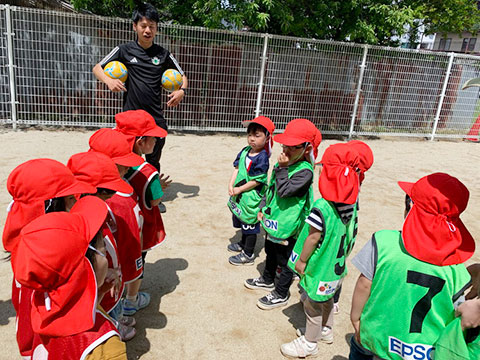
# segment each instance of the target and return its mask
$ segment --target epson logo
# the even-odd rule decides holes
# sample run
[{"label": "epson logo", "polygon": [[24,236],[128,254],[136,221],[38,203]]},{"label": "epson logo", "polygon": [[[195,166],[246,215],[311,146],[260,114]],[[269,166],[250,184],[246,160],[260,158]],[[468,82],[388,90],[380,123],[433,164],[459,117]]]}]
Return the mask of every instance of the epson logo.
[{"label": "epson logo", "polygon": [[274,231],[277,231],[278,229],[278,222],[273,220],[267,219],[264,221],[264,225],[265,227]]},{"label": "epson logo", "polygon": [[398,339],[394,337],[389,337],[389,352],[399,355],[402,359],[407,360],[432,360],[432,352],[434,349],[432,346],[423,344],[411,344],[405,343]]}]

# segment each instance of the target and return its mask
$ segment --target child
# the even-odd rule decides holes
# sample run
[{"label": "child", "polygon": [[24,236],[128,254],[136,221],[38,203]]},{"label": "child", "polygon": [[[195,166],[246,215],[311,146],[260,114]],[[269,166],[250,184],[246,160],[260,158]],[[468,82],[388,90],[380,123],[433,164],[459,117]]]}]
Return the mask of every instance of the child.
[{"label": "child", "polygon": [[242,230],[242,238],[240,242],[231,244],[226,248],[230,251],[240,253],[229,258],[230,265],[254,265],[254,250],[258,233],[260,232],[260,224],[257,218],[260,202],[266,190],[268,179],[269,157],[271,153],[271,147],[273,140],[273,132],[275,127],[272,121],[268,117],[260,116],[252,120],[244,122],[244,125],[248,125],[247,134],[248,146],[244,147],[237,156],[233,164],[235,168],[231,177],[229,184],[229,192],[230,198],[228,204],[229,209],[232,211],[233,226]]},{"label": "child", "polygon": [[[360,187],[365,179],[365,174],[371,167],[373,165],[374,159],[373,153],[370,147],[365,143],[361,141],[357,140],[348,141],[348,145],[354,148],[358,152],[359,158],[358,172]],[[333,310],[334,314],[338,314],[340,312],[339,305],[339,301],[341,293],[342,287],[341,284],[334,296],[334,301]],[[357,213],[359,210],[359,199],[357,199],[357,205],[356,203]],[[359,220],[357,216],[356,221]]]},{"label": "child", "polygon": [[[275,136],[274,140],[282,144],[284,150],[279,156],[271,177],[269,187],[266,193],[264,204],[260,205],[261,210],[258,217],[267,234],[265,243],[266,261],[265,268],[262,276],[258,278],[247,279],[244,284],[246,288],[266,290],[271,292],[258,300],[257,305],[260,309],[266,310],[286,305],[290,296],[289,289],[294,274],[287,266],[288,259],[295,243],[300,228],[313,201],[313,190],[311,186],[313,178],[313,168],[314,156],[321,140],[321,134],[309,120],[303,119],[294,119],[287,125],[284,133]],[[274,282],[277,266],[281,267],[281,273],[276,285]]]},{"label": "child", "polygon": [[[3,232],[3,244],[6,251],[13,254],[16,250],[22,228],[38,217],[53,209],[50,204],[54,201],[63,206],[62,211],[69,211],[76,201],[75,194],[94,192],[95,188],[85,183],[79,182],[65,165],[55,160],[49,159],[34,159],[17,166],[10,174],[7,181],[7,188],[13,199],[8,208],[8,213]],[[30,319],[32,290],[21,286],[15,279],[15,272],[12,284],[12,303],[16,312],[16,337],[20,352],[23,357],[31,357],[33,342],[33,332]]]},{"label": "child", "polygon": [[[162,185],[158,172],[151,164],[145,162],[141,165],[130,169],[125,177],[132,186],[139,199],[139,203],[144,219],[142,231],[142,265],[144,268],[146,252],[161,244],[164,240],[166,236],[161,215],[158,206],[163,195]],[[116,130],[125,135],[135,153],[139,155],[152,153],[156,141],[156,137],[163,137],[167,136],[167,132],[163,129],[157,126],[152,116],[145,111],[141,110],[133,110],[116,114],[115,118],[116,122]],[[124,304],[124,313],[127,315],[133,315],[139,310],[148,306],[151,297],[148,293],[138,291],[141,284],[142,274],[141,278],[131,283],[133,295],[127,295]],[[168,186],[169,182],[165,178],[164,185]]]},{"label": "child", "polygon": [[[90,151],[73,155],[69,160],[67,165],[77,179],[84,181],[96,187],[96,192],[94,195],[105,201],[110,198],[117,192],[129,193],[133,191],[132,187],[120,178],[117,168],[111,159],[107,156],[98,152]],[[122,340],[126,341],[131,339],[135,334],[135,330],[130,326],[133,320],[123,317],[121,298],[124,288],[124,281],[121,273],[120,262],[117,239],[113,236],[117,229],[117,225],[113,214],[110,208],[105,204],[108,210],[108,215],[102,230],[105,239],[105,243],[107,250],[107,259],[109,263],[109,273],[106,281],[115,283],[114,292],[106,294],[100,303],[103,309],[115,320],[119,321],[120,325],[118,327]]]},{"label": "child", "polygon": [[470,282],[470,276],[463,263],[473,255],[475,243],[459,216],[466,208],[470,192],[459,180],[445,173],[435,173],[422,178],[415,183],[399,182],[400,187],[411,197],[413,204],[404,222],[402,231],[384,230],[375,233],[371,239],[352,261],[361,272],[355,288],[352,301],[351,320],[355,330],[355,335],[351,341],[350,359],[371,359],[375,356],[385,359],[431,359],[434,345],[442,330],[455,316],[455,307]]},{"label": "child", "polygon": [[358,197],[359,179],[356,171],[359,163],[358,153],[350,145],[340,143],[328,147],[323,156],[321,161],[323,165],[319,180],[319,189],[322,197],[315,202],[291,254],[288,265],[301,276],[300,285],[302,291],[302,300],[306,318],[306,328],[299,338],[281,346],[281,351],[285,356],[294,357],[305,357],[319,353],[317,342],[321,341],[327,343],[333,343],[333,298],[347,273],[346,266],[346,257],[353,246],[356,233],[356,202]]},{"label": "child", "polygon": [[97,296],[101,298],[102,291],[108,290],[108,286],[103,286],[107,268],[102,237],[99,231],[104,222],[107,210],[104,202],[95,197],[87,196],[78,201],[73,207],[70,213],[62,212],[46,214],[36,219],[23,228],[17,249],[12,255],[12,265],[18,281],[24,286],[33,289],[32,300],[31,324],[35,333],[32,359],[89,359],[90,354],[95,358],[102,354],[102,358],[115,359],[127,359],[125,344],[120,341],[112,320],[97,307]]},{"label": "child", "polygon": [[[119,262],[121,266],[122,278],[124,280],[126,289],[126,296],[136,298],[138,291],[136,280],[143,274],[141,234],[143,219],[138,202],[138,198],[135,192],[127,193],[117,192],[111,198],[106,201],[113,214],[116,226],[113,230],[113,235],[117,242],[118,248]],[[112,129],[100,129],[91,136],[89,143],[91,150],[100,152],[110,157],[115,163],[121,176],[125,175],[131,166],[140,166],[144,161],[142,157],[132,152],[131,146],[128,143],[125,136],[119,132]],[[126,325],[133,326],[135,322],[133,317],[129,317],[133,322]]]}]

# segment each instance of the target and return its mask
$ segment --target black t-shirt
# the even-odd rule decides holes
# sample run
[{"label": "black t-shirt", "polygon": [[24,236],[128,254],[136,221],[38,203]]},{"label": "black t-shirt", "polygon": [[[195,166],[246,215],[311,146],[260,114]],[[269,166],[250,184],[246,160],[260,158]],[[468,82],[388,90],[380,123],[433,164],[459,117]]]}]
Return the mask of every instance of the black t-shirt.
[{"label": "black t-shirt", "polygon": [[183,75],[183,71],[176,60],[170,52],[162,47],[156,44],[145,50],[135,41],[117,46],[99,63],[103,69],[108,62],[116,60],[121,62],[127,67],[128,73],[128,77],[126,83],[127,92],[123,94],[123,111],[143,109],[152,115],[158,125],[167,130],[166,122],[163,115],[161,100],[161,91],[162,93],[161,79],[163,72],[168,69],[173,68],[178,70]]}]

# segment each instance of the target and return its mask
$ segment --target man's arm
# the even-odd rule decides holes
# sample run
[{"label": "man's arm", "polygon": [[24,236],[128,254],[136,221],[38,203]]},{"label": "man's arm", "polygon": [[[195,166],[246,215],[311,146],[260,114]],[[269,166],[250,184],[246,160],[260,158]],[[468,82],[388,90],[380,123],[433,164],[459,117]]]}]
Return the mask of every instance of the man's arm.
[{"label": "man's arm", "polygon": [[100,63],[97,63],[92,70],[93,73],[98,80],[106,84],[109,89],[113,92],[127,91],[124,85],[121,80],[117,79],[113,79],[108,76],[104,73],[103,69]]},{"label": "man's arm", "polygon": [[183,82],[182,86],[179,90],[175,91],[174,91],[170,94],[167,96],[171,99],[167,102],[167,107],[174,107],[178,106],[181,101],[182,101],[184,96],[185,96],[185,92],[182,90],[185,89],[185,91],[188,87],[188,80],[185,74],[182,76]]}]

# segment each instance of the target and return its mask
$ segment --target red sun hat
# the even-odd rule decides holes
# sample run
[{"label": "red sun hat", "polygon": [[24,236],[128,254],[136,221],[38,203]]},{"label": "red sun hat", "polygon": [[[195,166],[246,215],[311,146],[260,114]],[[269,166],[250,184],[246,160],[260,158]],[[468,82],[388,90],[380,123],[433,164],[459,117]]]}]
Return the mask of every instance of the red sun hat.
[{"label": "red sun hat", "polygon": [[15,249],[21,229],[34,219],[44,214],[45,210],[44,201],[54,198],[78,194],[95,192],[95,188],[88,184],[80,181],[75,178],[70,170],[63,164],[55,160],[49,159],[34,159],[23,163],[15,168],[10,174],[7,181],[7,188],[13,200],[9,208],[2,238],[4,247],[6,251],[11,252]]},{"label": "red sun hat", "polygon": [[362,183],[365,177],[364,173],[370,169],[373,164],[374,160],[373,153],[371,149],[366,143],[359,140],[352,140],[347,143],[356,149],[359,155],[360,159],[359,167],[360,173],[359,175],[360,179],[360,184]]},{"label": "red sun hat", "polygon": [[147,112],[143,110],[130,110],[115,114],[116,130],[127,136],[129,142],[133,147],[132,137],[134,142],[135,137],[147,136],[151,136],[163,138],[167,136],[167,131],[156,125],[154,118]]},{"label": "red sun hat", "polygon": [[360,161],[357,151],[346,143],[339,143],[329,146],[324,153],[321,162],[323,165],[319,180],[319,190],[323,198],[330,201],[348,204],[353,204],[357,201],[359,189],[359,178],[356,170]]},{"label": "red sun hat", "polygon": [[260,125],[264,127],[272,137],[275,129],[275,126],[271,119],[267,117],[263,116],[259,116],[251,120],[246,120],[242,122],[243,127],[248,127],[251,123],[255,123]]},{"label": "red sun hat", "polygon": [[117,164],[129,167],[137,166],[141,165],[144,161],[142,157],[132,152],[132,148],[127,140],[126,136],[119,132],[109,128],[98,129],[90,138],[89,141],[90,150],[102,153],[108,156]]},{"label": "red sun hat", "polygon": [[97,295],[97,285],[94,271],[89,261],[85,256],[90,242],[101,227],[107,215],[107,205],[100,199],[90,195],[79,200],[73,207],[70,213],[64,212],[48,213],[36,219],[22,229],[18,246],[16,252],[12,254],[12,263],[16,279],[19,283],[34,290],[32,300],[31,320],[33,331],[38,334],[49,336],[70,336],[91,329],[94,324]]},{"label": "red sun hat", "polygon": [[288,123],[286,127],[284,132],[275,136],[274,140],[279,143],[288,146],[295,146],[307,142],[314,146],[316,142],[320,143],[321,139],[318,142],[318,130],[313,123],[306,119],[294,119]]},{"label": "red sun hat", "polygon": [[133,192],[133,188],[128,183],[121,179],[120,175],[116,166],[112,160],[105,154],[94,151],[75,154],[68,161],[67,166],[72,172],[77,179],[88,183],[98,188],[104,188],[119,192],[128,194]]},{"label": "red sun hat", "polygon": [[403,243],[408,253],[419,260],[439,266],[445,266],[463,263],[473,255],[475,248],[475,241],[459,217],[466,207],[469,199],[469,190],[456,178],[444,173],[434,173],[419,179],[416,183],[398,182],[399,186],[412,198],[413,205],[404,222],[402,232]]}]

